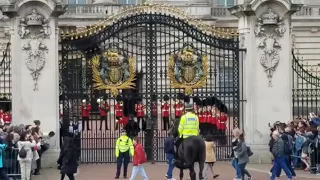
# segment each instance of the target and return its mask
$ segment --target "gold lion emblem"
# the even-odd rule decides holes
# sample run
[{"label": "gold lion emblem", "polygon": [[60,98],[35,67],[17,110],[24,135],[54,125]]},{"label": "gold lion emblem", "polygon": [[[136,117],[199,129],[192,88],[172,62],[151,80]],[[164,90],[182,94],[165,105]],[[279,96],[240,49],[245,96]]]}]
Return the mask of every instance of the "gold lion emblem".
[{"label": "gold lion emblem", "polygon": [[119,93],[119,89],[132,89],[136,87],[134,82],[136,78],[135,65],[135,60],[133,57],[129,57],[125,53],[120,51],[119,48],[110,48],[100,55],[96,55],[91,59],[93,78],[94,83],[93,88],[97,90],[109,90],[111,95],[115,98]]},{"label": "gold lion emblem", "polygon": [[172,88],[185,89],[185,94],[190,96],[193,92],[193,89],[199,88],[203,88],[206,84],[208,72],[208,59],[206,55],[202,55],[196,51],[192,44],[185,44],[182,49],[175,54],[170,57],[168,65],[169,67],[168,75],[170,79]]}]

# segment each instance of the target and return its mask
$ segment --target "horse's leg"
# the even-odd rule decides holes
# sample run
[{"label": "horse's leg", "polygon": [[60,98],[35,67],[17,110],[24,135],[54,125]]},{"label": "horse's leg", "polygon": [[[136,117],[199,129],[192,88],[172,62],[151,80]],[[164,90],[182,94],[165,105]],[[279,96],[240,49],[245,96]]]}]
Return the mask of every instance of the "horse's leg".
[{"label": "horse's leg", "polygon": [[180,180],[183,180],[183,175],[184,177],[183,170],[184,169],[180,168],[180,176],[179,174]]},{"label": "horse's leg", "polygon": [[189,169],[190,172],[189,173],[191,180],[196,180],[196,173],[194,169],[194,165],[192,165]]},{"label": "horse's leg", "polygon": [[205,162],[201,161],[199,163],[199,180],[203,180],[203,175],[204,163]]}]

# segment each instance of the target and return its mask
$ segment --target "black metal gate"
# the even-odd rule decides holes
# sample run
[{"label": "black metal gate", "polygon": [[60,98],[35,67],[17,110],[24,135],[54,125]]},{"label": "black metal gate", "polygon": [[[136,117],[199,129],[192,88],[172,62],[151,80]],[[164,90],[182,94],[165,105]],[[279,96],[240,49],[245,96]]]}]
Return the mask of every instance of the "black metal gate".
[{"label": "black metal gate", "polygon": [[[242,81],[242,62],[244,51],[239,49],[238,37],[230,31],[210,28],[204,29],[204,24],[198,24],[199,28],[194,24],[183,18],[176,18],[169,14],[150,12],[156,7],[149,7],[150,11],[138,6],[129,12],[135,12],[131,14],[119,13],[124,17],[111,19],[114,23],[110,25],[100,24],[91,28],[86,31],[68,35],[61,41],[60,82],[61,102],[63,102],[63,120],[69,120],[80,116],[80,110],[81,100],[85,98],[91,103],[90,131],[83,131],[81,137],[81,159],[83,163],[115,162],[114,151],[116,140],[119,136],[119,132],[115,127],[115,115],[116,93],[120,94],[129,114],[134,114],[135,105],[140,99],[147,109],[144,116],[146,123],[146,132],[140,132],[139,136],[143,137],[143,142],[149,161],[165,161],[163,149],[167,131],[163,130],[160,108],[163,97],[167,94],[171,106],[176,103],[174,100],[181,98],[180,93],[189,95],[182,98],[187,101],[193,97],[203,99],[214,96],[223,102],[228,108],[228,126],[225,134],[220,134],[228,139],[228,143],[218,144],[217,155],[218,160],[228,159],[231,148],[229,143],[231,130],[235,127],[239,127],[242,115],[240,111],[241,99],[240,89]],[[182,71],[173,70],[179,64],[172,65],[173,59],[179,55],[192,56],[192,61],[203,60],[196,67],[198,74],[194,75],[194,70],[184,74],[186,79],[199,77],[203,84],[188,89],[190,84],[186,83],[174,89],[173,78]],[[102,96],[106,97],[106,101],[110,106],[110,111],[107,116],[108,131],[104,126],[100,129],[100,117],[98,109],[97,98]],[[115,85],[116,90],[112,89],[106,90],[102,79],[106,76],[111,76],[114,83],[121,82],[127,82],[127,89],[119,90],[121,85]],[[115,71],[120,60],[122,62],[121,77]],[[157,115],[153,114],[153,102],[157,102]],[[108,59],[108,66],[102,63],[104,59]],[[174,114],[172,106],[170,112],[171,118]],[[179,86],[179,82],[176,82],[175,86]],[[109,73],[105,73],[108,67]],[[135,79],[130,77],[134,74]]]},{"label": "black metal gate", "polygon": [[2,53],[2,58],[0,62],[0,106],[0,110],[4,111],[5,113],[10,112],[11,112],[11,105],[12,107],[11,100],[12,96],[11,91],[12,83],[11,60],[11,48],[10,50],[11,45],[9,41],[8,43],[5,44],[4,50]]},{"label": "black metal gate", "polygon": [[295,53],[298,53],[293,50],[292,55],[293,79],[292,77],[293,83],[293,87],[292,91],[293,95],[293,114],[294,118],[302,118],[309,119],[309,113],[314,113],[320,115],[320,78],[317,76],[318,72],[317,67],[313,66],[303,65],[303,58],[296,57]]}]

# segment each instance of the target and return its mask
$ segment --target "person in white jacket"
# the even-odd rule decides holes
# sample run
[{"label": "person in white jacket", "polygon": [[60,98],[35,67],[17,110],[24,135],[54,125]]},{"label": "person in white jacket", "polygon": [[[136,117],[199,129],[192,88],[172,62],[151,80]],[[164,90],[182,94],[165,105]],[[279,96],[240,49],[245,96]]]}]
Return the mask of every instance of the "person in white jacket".
[{"label": "person in white jacket", "polygon": [[31,168],[33,157],[33,153],[32,149],[35,145],[36,147],[36,143],[33,136],[31,136],[27,135],[27,132],[23,132],[20,136],[20,138],[17,144],[18,144],[19,153],[21,151],[22,147],[26,150],[27,154],[25,158],[21,158],[18,154],[18,158],[17,158],[20,164],[21,176],[21,180],[30,180],[31,176]]}]

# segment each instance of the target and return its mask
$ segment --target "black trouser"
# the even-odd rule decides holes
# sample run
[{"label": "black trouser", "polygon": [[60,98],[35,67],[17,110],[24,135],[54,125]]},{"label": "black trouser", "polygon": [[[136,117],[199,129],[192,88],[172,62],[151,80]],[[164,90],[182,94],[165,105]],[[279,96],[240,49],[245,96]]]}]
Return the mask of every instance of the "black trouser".
[{"label": "black trouser", "polygon": [[85,130],[85,123],[86,121],[87,130],[90,130],[89,125],[89,117],[82,117],[82,124],[83,128],[82,126],[83,130]]},{"label": "black trouser", "polygon": [[181,116],[175,116],[176,121],[177,120],[180,120]]},{"label": "black trouser", "polygon": [[137,121],[139,128],[140,126],[140,120],[142,120],[142,124],[141,128],[144,132],[145,128],[144,125],[145,127],[145,122],[143,117],[137,117]]},{"label": "black trouser", "polygon": [[39,156],[39,159],[36,160],[37,168],[35,171],[35,173],[39,173],[41,168],[41,162],[42,150],[41,149],[37,151]]},{"label": "black trouser", "polygon": [[77,151],[78,155],[77,153],[78,159],[79,160],[80,160],[81,152],[81,138],[80,134],[76,135],[74,137],[74,143],[77,148]]},{"label": "black trouser", "polygon": [[169,123],[169,117],[164,117],[162,118],[163,120],[163,130],[166,130],[170,128]]},{"label": "black trouser", "polygon": [[120,173],[122,164],[123,162],[124,166],[123,176],[127,176],[127,173],[128,165],[130,161],[130,159],[129,150],[125,152],[119,152],[119,156],[117,158],[117,168],[116,177],[119,177],[120,175]]},{"label": "black trouser", "polygon": [[61,174],[61,180],[64,180],[65,176],[66,175],[68,176],[69,180],[75,180],[75,178],[73,174],[65,174]]},{"label": "black trouser", "polygon": [[105,129],[108,130],[107,117],[108,116],[100,116],[100,130],[102,130],[102,124],[104,120],[105,122]]}]

